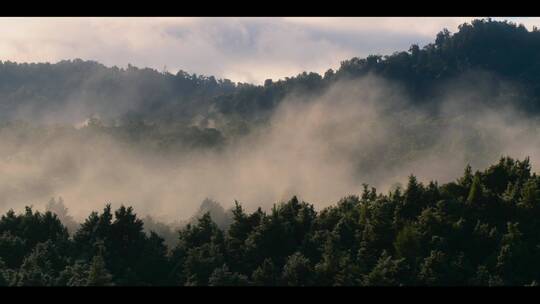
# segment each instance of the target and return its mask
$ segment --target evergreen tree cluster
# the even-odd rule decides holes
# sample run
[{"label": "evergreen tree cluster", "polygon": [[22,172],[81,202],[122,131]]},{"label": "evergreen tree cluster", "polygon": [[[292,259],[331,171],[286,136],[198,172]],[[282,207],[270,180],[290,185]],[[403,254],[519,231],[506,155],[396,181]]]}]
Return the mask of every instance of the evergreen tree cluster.
[{"label": "evergreen tree cluster", "polygon": [[[30,208],[19,214],[11,210],[0,218],[0,285],[19,286],[80,286],[167,285],[180,286],[344,286],[487,285],[536,285],[540,280],[540,177],[531,171],[530,159],[518,160],[503,156],[499,162],[482,171],[474,172],[468,165],[462,177],[453,182],[440,185],[434,181],[424,184],[411,175],[405,188],[398,187],[383,195],[365,185],[361,195],[346,196],[334,205],[318,211],[313,206],[294,197],[287,202],[277,204],[267,212],[260,209],[248,214],[237,201],[232,211],[232,221],[224,227],[218,226],[208,212],[178,231],[175,245],[167,246],[161,236],[152,231],[146,232],[143,222],[131,208],[123,206],[113,212],[109,204],[99,213],[94,211],[71,235],[56,213],[34,211]],[[48,206],[58,206],[55,201]]]}]

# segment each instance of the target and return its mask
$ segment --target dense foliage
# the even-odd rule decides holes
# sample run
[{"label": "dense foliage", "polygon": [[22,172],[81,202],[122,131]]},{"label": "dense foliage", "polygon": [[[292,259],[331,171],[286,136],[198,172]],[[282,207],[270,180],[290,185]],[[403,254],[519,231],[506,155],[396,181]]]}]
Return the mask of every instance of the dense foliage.
[{"label": "dense foliage", "polygon": [[268,213],[260,209],[248,214],[238,202],[232,210],[232,220],[225,229],[217,226],[208,212],[178,231],[175,245],[169,249],[164,243],[164,239],[154,232],[145,232],[143,223],[129,206],[113,211],[108,204],[101,213],[93,212],[71,236],[56,214],[49,211],[42,213],[28,208],[20,215],[11,210],[0,218],[0,284],[16,286],[37,285],[57,286],[128,285],[285,285],[298,286],[321,285],[534,285],[540,281],[540,238],[537,232],[540,227],[540,177],[533,173],[528,159],[521,161],[506,157],[483,171],[473,172],[469,165],[459,180],[442,185],[432,182],[426,185],[411,176],[405,189],[395,188],[385,195],[365,185],[361,196],[347,196],[332,206],[316,212],[313,206],[294,197],[289,202],[277,204]]},{"label": "dense foliage", "polygon": [[[518,98],[526,109],[538,112],[540,101],[540,32],[535,28],[530,32],[522,25],[488,19],[480,19],[461,25],[458,32],[451,34],[446,29],[439,33],[434,42],[421,48],[413,44],[408,51],[397,52],[391,55],[372,55],[365,58],[353,58],[342,62],[338,71],[329,70],[323,75],[311,72],[275,81],[269,79],[262,85],[240,83],[187,73],[183,71],[173,74],[146,68],[142,69],[130,65],[127,69],[105,67],[100,63],[78,59],[62,61],[54,64],[45,63],[31,64],[5,61],[0,63],[0,98],[1,118],[10,120],[19,118],[55,122],[66,118],[66,110],[72,118],[83,119],[92,115],[119,122],[131,122],[136,121],[192,124],[195,116],[199,124],[208,125],[209,121],[219,122],[227,117],[226,122],[242,127],[243,123],[264,120],[287,95],[295,93],[305,96],[315,96],[330,85],[344,79],[355,79],[371,73],[401,83],[419,104],[436,102],[440,87],[448,81],[468,73],[488,72],[496,88],[500,80],[512,82],[521,87]],[[507,94],[502,88],[493,92],[494,96]]]}]

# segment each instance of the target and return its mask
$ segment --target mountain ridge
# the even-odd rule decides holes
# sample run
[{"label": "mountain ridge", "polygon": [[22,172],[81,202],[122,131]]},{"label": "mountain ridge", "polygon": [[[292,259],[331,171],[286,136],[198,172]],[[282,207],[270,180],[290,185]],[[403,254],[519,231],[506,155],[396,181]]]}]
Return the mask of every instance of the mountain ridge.
[{"label": "mountain ridge", "polygon": [[15,63],[8,61],[0,62],[0,105],[3,120],[22,119],[47,122],[59,119],[66,112],[80,120],[96,115],[111,120],[141,119],[147,121],[173,122],[184,121],[189,124],[196,115],[208,117],[215,114],[238,117],[249,121],[264,117],[276,107],[284,97],[293,92],[315,96],[334,83],[346,79],[356,79],[371,74],[400,83],[418,104],[435,99],[438,86],[470,71],[485,71],[498,81],[509,81],[520,85],[522,93],[519,106],[536,113],[540,104],[540,51],[540,33],[535,26],[532,31],[508,21],[494,21],[488,18],[475,20],[461,25],[456,33],[452,34],[444,28],[436,37],[435,41],[421,48],[413,44],[408,51],[397,51],[390,55],[371,55],[364,58],[356,57],[343,61],[336,71],[329,69],[323,75],[313,72],[307,72],[275,81],[268,78],[263,85],[243,83],[180,71],[175,74],[130,65],[126,68],[108,67],[95,61],[73,60],[63,60],[56,63]]}]

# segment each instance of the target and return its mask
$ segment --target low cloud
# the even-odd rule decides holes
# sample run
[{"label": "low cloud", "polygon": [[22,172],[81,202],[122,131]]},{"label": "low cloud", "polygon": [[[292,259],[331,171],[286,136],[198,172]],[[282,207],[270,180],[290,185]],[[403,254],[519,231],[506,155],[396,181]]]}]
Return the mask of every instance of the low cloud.
[{"label": "low cloud", "polygon": [[[210,197],[230,208],[236,199],[250,210],[260,206],[268,210],[273,204],[296,195],[320,208],[330,205],[345,195],[361,193],[363,182],[372,185],[384,192],[397,183],[405,183],[409,174],[415,174],[421,181],[437,180],[442,183],[452,181],[461,175],[466,164],[471,164],[476,169],[482,169],[504,155],[520,158],[530,156],[534,166],[540,164],[540,140],[536,137],[540,123],[509,106],[512,94],[495,94],[490,81],[478,81],[473,91],[468,89],[466,80],[454,79],[440,91],[437,113],[411,105],[411,100],[398,84],[371,76],[355,81],[337,83],[316,99],[295,95],[287,96],[266,125],[256,129],[246,137],[233,140],[223,149],[164,155],[120,142],[106,135],[89,133],[83,136],[82,130],[66,128],[36,136],[18,129],[1,131],[0,167],[3,173],[0,179],[0,209],[21,208],[25,205],[43,206],[51,197],[62,196],[71,213],[80,220],[93,210],[100,210],[105,203],[133,205],[139,214],[148,214],[166,221],[185,219],[195,212],[203,199]],[[499,104],[495,110],[483,103],[488,100]],[[502,86],[507,93],[518,89],[509,84]]]}]

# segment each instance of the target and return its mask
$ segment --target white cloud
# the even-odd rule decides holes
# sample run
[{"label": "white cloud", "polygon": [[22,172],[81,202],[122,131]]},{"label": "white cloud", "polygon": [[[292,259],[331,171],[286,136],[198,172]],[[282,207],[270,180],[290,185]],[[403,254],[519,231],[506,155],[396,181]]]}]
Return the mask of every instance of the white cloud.
[{"label": "white cloud", "polygon": [[[21,62],[54,62],[64,59],[79,58],[98,61],[108,65],[125,66],[129,63],[142,67],[149,67],[161,70],[165,65],[171,73],[180,69],[193,73],[229,78],[235,81],[261,82],[265,79],[292,76],[305,70],[323,72],[329,68],[337,68],[342,60],[355,56],[364,56],[375,53],[384,54],[407,49],[412,43],[425,44],[432,41],[438,31],[445,27],[454,32],[459,24],[470,21],[473,17],[443,18],[389,18],[370,17],[362,18],[310,18],[0,18],[0,59]],[[525,23],[530,28],[535,24],[540,24],[539,18],[519,18],[513,20]]]}]

